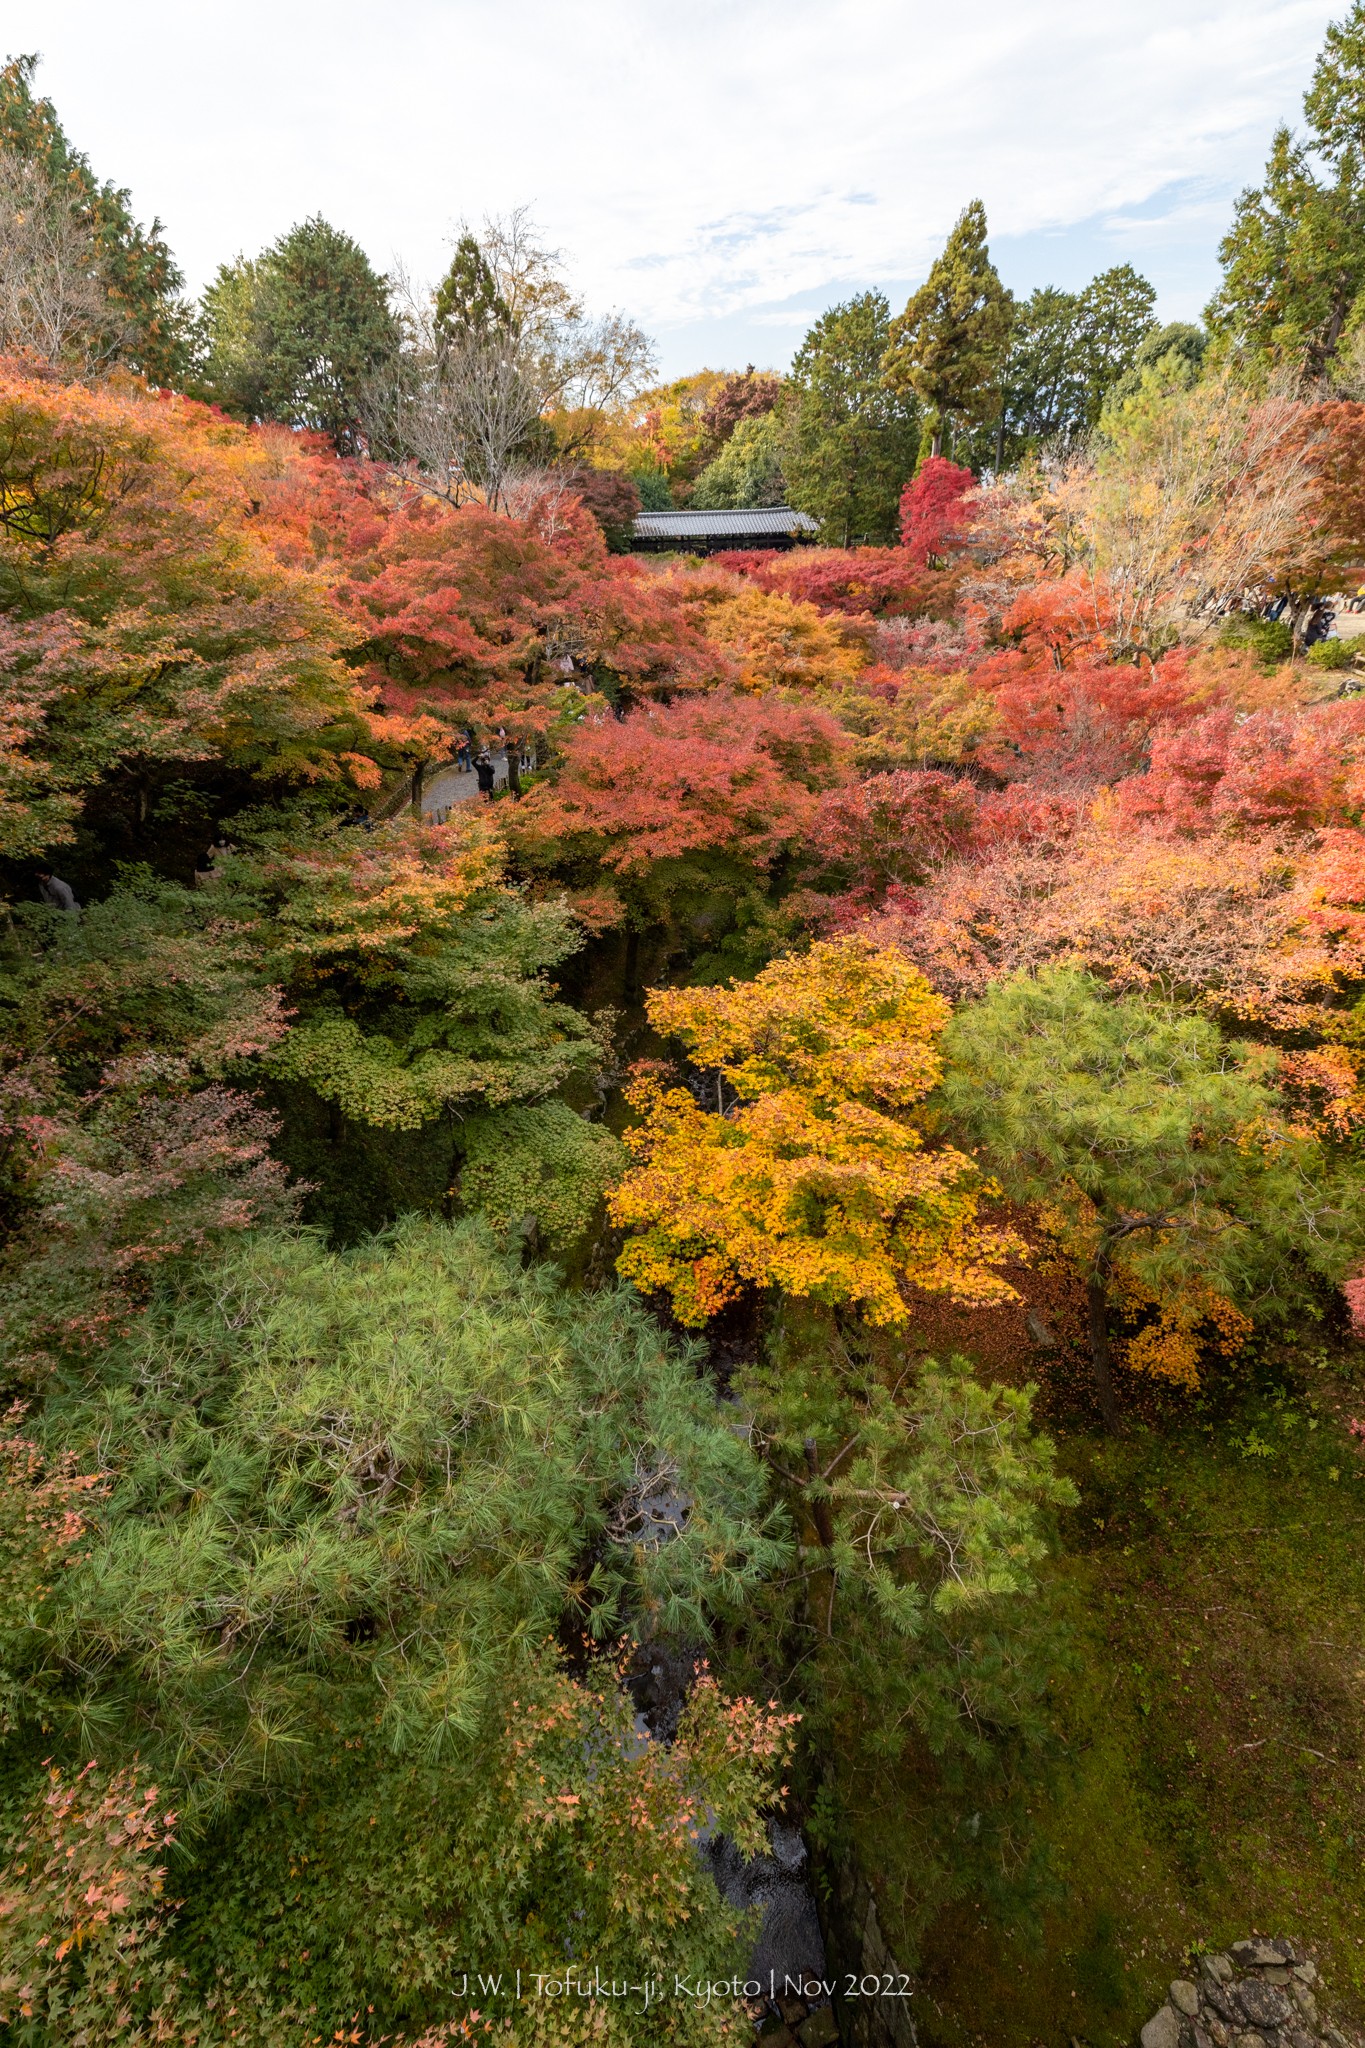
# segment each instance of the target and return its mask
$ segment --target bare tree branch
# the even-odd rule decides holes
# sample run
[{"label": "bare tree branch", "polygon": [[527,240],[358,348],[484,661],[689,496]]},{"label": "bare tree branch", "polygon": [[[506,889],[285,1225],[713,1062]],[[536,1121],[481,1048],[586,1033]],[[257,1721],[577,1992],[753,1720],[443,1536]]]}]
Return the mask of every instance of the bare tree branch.
[{"label": "bare tree branch", "polygon": [[464,333],[436,325],[433,294],[418,290],[400,267],[395,271],[395,296],[407,343],[397,363],[382,371],[366,395],[372,453],[393,463],[425,488],[455,504],[480,496],[494,509],[506,509],[517,458],[538,418],[557,410],[561,460],[592,442],[604,412],[654,372],[653,348],[638,326],[617,312],[590,320],[563,280],[560,253],[545,246],[525,207],[502,219],[486,219],[477,240],[507,314],[505,322]]},{"label": "bare tree branch", "polygon": [[0,152],[0,351],[26,354],[86,375],[116,354],[123,338],[100,267],[98,251],[88,227],[71,201],[39,164],[5,149]]}]

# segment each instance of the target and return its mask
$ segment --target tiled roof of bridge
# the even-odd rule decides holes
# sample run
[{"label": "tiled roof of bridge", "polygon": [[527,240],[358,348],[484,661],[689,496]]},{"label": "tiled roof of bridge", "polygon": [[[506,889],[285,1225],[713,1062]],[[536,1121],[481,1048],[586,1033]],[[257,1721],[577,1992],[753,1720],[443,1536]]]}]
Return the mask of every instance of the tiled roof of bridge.
[{"label": "tiled roof of bridge", "polygon": [[640,513],[634,524],[635,537],[644,539],[733,537],[737,540],[755,539],[767,536],[816,535],[819,524],[808,515],[786,506],[716,511],[686,510]]}]

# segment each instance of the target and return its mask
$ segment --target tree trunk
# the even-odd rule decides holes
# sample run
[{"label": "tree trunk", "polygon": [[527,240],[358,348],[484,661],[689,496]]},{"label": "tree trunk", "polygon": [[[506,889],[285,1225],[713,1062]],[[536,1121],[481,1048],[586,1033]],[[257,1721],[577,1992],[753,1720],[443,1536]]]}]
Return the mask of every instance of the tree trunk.
[{"label": "tree trunk", "polygon": [[410,803],[412,814],[420,823],[422,816],[425,763],[419,762],[413,772]]},{"label": "tree trunk", "polygon": [[1112,1434],[1118,1432],[1119,1414],[1111,1373],[1112,1357],[1109,1332],[1107,1292],[1103,1277],[1095,1273],[1087,1281],[1087,1294],[1092,1361],[1101,1413],[1106,1430]]},{"label": "tree trunk", "polygon": [[932,436],[930,453],[932,458],[937,458],[941,456],[943,438],[941,425],[936,423]]},{"label": "tree trunk", "polygon": [[[827,1551],[832,1550],[835,1543],[835,1531],[830,1503],[827,1499],[813,1500],[808,1497],[808,1503],[821,1545]],[[819,1479],[819,1463],[816,1439],[806,1438],[803,1446],[806,1463],[812,1478]]]},{"label": "tree trunk", "polygon": [[1339,276],[1332,296],[1331,309],[1326,327],[1307,350],[1304,362],[1305,380],[1315,382],[1324,376],[1327,366],[1337,349],[1355,293],[1348,280]]},{"label": "tree trunk", "polygon": [[520,768],[520,757],[521,749],[519,740],[508,740],[506,754],[508,774],[508,787],[513,798],[519,799],[521,795]]},{"label": "tree trunk", "polygon": [[[837,1585],[837,1576],[832,1555],[835,1542],[835,1531],[832,1511],[828,1499],[812,1499],[807,1489],[806,1499],[821,1547],[828,1559],[827,1572],[828,1585],[823,1630],[826,1639],[833,1639],[833,1614]],[[805,1438],[803,1447],[806,1465],[812,1480],[818,1481],[820,1476],[817,1444],[815,1438]],[[814,1621],[813,1580],[808,1580],[808,1605]]]}]

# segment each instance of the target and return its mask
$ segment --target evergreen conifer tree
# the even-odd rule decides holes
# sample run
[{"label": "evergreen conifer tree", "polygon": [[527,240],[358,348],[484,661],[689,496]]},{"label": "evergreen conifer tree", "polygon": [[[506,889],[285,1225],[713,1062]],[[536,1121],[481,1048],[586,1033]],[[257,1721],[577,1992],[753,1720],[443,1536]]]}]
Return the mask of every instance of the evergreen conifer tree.
[{"label": "evergreen conifer tree", "polygon": [[980,421],[999,403],[999,378],[1010,331],[1013,301],[990,260],[985,209],[980,201],[972,201],[962,213],[924,285],[910,299],[902,316],[892,323],[883,368],[888,385],[895,391],[911,390],[931,412],[932,454],[941,455],[944,420]]},{"label": "evergreen conifer tree", "polygon": [[435,296],[435,326],[442,339],[480,337],[500,329],[509,330],[512,324],[511,315],[491,269],[474,235],[465,231],[457,243],[452,262]]},{"label": "evergreen conifer tree", "polygon": [[1225,345],[1270,368],[1288,367],[1313,380],[1326,373],[1346,334],[1358,324],[1365,285],[1365,4],[1358,0],[1343,23],[1330,27],[1304,105],[1309,133],[1299,138],[1286,125],[1276,132],[1262,185],[1242,192],[1231,228],[1220,247],[1224,281],[1205,313],[1210,326]]},{"label": "evergreen conifer tree", "polygon": [[822,521],[828,541],[845,547],[859,540],[888,541],[895,533],[899,494],[912,469],[918,437],[918,411],[911,390],[892,391],[882,379],[881,364],[889,336],[889,307],[883,294],[870,291],[828,311],[809,331],[797,353],[781,405],[780,466],[794,504]]},{"label": "evergreen conifer tree", "polygon": [[342,453],[356,452],[360,442],[364,381],[398,348],[398,328],[387,302],[386,285],[355,240],[317,216],[293,228],[259,258],[222,267],[203,297],[208,347],[205,378],[208,395],[233,414],[254,421],[272,420],[325,433]]},{"label": "evergreen conifer tree", "polygon": [[156,219],[145,229],[132,215],[129,192],[97,178],[85,154],[72,148],[50,99],[36,97],[33,86],[38,56],[25,53],[0,67],[0,150],[37,166],[54,189],[70,200],[90,236],[93,258],[109,298],[109,320],[101,355],[119,355],[157,386],[181,382],[189,363],[190,320],[180,295],[183,279]]}]

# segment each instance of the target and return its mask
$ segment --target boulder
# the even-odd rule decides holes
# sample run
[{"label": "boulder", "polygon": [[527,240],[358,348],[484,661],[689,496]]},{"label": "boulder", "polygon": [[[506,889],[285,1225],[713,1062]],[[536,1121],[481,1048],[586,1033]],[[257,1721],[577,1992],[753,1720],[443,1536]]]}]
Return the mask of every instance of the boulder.
[{"label": "boulder", "polygon": [[1208,2008],[1229,2026],[1237,2027],[1241,2024],[1242,2016],[1234,2001],[1231,1989],[1226,1985],[1206,1981],[1203,1988],[1203,1995]]},{"label": "boulder", "polygon": [[825,2005],[816,2009],[799,2028],[797,2037],[802,2048],[837,2048],[839,2036],[837,2024],[831,2006]]},{"label": "boulder", "polygon": [[1244,1969],[1262,1966],[1289,1966],[1301,1959],[1288,1940],[1254,1937],[1232,1944],[1231,1955],[1234,1963]]},{"label": "boulder", "polygon": [[1264,2029],[1285,2026],[1295,2016],[1294,2007],[1285,1992],[1275,1985],[1253,1978],[1247,1978],[1236,1986],[1235,1996],[1243,2014],[1252,2026]]},{"label": "boulder", "polygon": [[1141,2040],[1142,2048],[1179,2048],[1180,2038],[1180,2016],[1169,2004],[1162,2007],[1158,2012],[1142,2029]]}]

